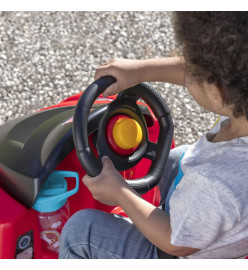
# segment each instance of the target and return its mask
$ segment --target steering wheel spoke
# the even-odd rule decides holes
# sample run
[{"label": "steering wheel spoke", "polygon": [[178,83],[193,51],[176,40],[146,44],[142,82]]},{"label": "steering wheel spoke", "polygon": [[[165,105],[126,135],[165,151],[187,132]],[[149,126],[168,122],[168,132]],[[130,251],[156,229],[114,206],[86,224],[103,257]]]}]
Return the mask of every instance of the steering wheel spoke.
[{"label": "steering wheel spoke", "polygon": [[144,154],[144,158],[150,159],[151,160],[155,160],[157,156],[157,154],[158,144],[150,141],[148,141],[148,143],[145,155]]},{"label": "steering wheel spoke", "polygon": [[129,99],[135,102],[140,98],[140,94],[131,90],[133,89],[131,88],[127,89],[126,90],[119,93],[117,99]]}]

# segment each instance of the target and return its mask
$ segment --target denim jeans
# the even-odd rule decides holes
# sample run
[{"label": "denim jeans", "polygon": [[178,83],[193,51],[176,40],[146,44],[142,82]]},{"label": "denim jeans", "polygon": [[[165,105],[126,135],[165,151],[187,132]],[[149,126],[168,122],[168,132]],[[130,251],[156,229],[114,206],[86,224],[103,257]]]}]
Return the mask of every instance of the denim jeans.
[{"label": "denim jeans", "polygon": [[[99,210],[91,209],[84,209],[74,214],[67,222],[63,229],[61,236],[60,243],[59,258],[72,259],[98,259],[157,259],[158,257],[157,248],[149,241],[145,237],[136,227],[129,218],[125,218],[117,215],[103,212]],[[159,184],[159,188],[161,193],[161,205],[165,200],[171,184],[178,173],[178,165],[180,157],[186,150],[188,146],[180,146],[170,151],[168,161],[163,176]]]}]

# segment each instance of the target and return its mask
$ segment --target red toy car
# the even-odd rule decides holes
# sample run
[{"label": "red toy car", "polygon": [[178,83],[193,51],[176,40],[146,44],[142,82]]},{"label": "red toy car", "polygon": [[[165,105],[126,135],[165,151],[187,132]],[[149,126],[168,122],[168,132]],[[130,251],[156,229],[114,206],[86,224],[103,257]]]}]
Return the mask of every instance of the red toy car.
[{"label": "red toy car", "polygon": [[135,86],[135,91],[129,88],[118,95],[103,99],[101,93],[116,80],[108,76],[98,80],[90,85],[84,92],[70,97],[58,104],[41,110],[30,115],[9,121],[0,127],[0,258],[35,258],[39,259],[58,258],[59,239],[62,228],[70,216],[81,209],[92,208],[126,216],[120,207],[113,207],[102,204],[94,199],[81,180],[86,173],[92,176],[98,175],[103,167],[99,159],[104,155],[110,156],[115,166],[121,173],[128,183],[148,201],[159,207],[160,193],[156,186],[161,178],[168,156],[170,149],[174,147],[173,134],[173,125],[168,107],[163,99],[149,84],[143,83]]},{"label": "red toy car", "polygon": [[[111,77],[104,77],[91,85],[82,93],[70,97],[58,104],[41,110],[32,114],[8,122],[1,126],[0,131],[0,258],[57,258],[60,232],[67,219],[77,211],[86,208],[94,208],[109,212],[125,215],[121,208],[104,205],[94,199],[81,180],[85,173],[96,176],[101,170],[100,157],[104,154],[109,155],[117,168],[128,182],[134,188],[147,200],[158,207],[160,199],[160,193],[156,186],[161,176],[170,148],[174,147],[173,136],[173,126],[168,107],[158,93],[148,84],[136,85],[135,96],[133,91],[128,89],[117,96],[103,98],[101,94],[115,79]],[[146,101],[145,104],[140,98]]]}]

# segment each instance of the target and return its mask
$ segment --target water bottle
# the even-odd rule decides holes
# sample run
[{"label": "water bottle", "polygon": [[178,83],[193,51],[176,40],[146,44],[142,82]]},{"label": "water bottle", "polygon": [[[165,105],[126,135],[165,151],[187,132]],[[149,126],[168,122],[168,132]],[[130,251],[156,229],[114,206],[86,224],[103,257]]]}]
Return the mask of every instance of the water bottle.
[{"label": "water bottle", "polygon": [[[76,172],[62,171],[54,171],[49,177],[46,181],[38,195],[32,208],[37,211],[37,216],[39,221],[40,227],[40,235],[42,243],[42,249],[47,250],[57,253],[59,252],[59,244],[61,232],[63,227],[68,219],[70,215],[69,210],[69,206],[67,198],[71,196],[77,192],[79,187],[79,177]],[[69,191],[67,189],[67,182],[64,177],[74,178],[76,182],[75,188]]]}]

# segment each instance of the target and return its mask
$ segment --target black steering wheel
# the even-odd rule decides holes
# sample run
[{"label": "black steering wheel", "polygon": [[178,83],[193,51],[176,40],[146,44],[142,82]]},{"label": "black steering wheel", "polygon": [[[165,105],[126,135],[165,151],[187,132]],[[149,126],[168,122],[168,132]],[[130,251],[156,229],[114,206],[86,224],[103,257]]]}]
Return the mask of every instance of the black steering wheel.
[{"label": "black steering wheel", "polygon": [[[105,89],[116,81],[115,77],[107,76],[99,79],[94,82],[84,91],[77,104],[74,116],[73,125],[73,137],[78,159],[88,175],[93,177],[99,175],[102,170],[101,158],[105,155],[109,157],[118,171],[123,171],[131,168],[137,164],[143,158],[147,158],[153,161],[148,172],[144,178],[133,180],[126,180],[129,185],[140,194],[144,194],[157,185],[161,178],[168,158],[173,138],[173,133],[174,129],[172,119],[170,115],[170,111],[165,101],[159,93],[148,83],[142,83],[127,89],[120,93],[115,100],[108,104],[108,106],[99,123],[98,128],[98,132],[96,146],[99,155],[98,159],[89,145],[88,136],[88,119],[91,107],[99,95],[103,93]],[[107,141],[106,127],[110,118],[120,114],[125,115],[135,120],[139,125],[142,130],[142,139],[137,149],[132,154],[126,155],[121,155],[117,153],[112,149]],[[146,102],[153,112],[158,121],[160,129],[158,141],[157,143],[149,141],[147,128],[145,119],[139,107],[136,102],[140,97]]]}]

